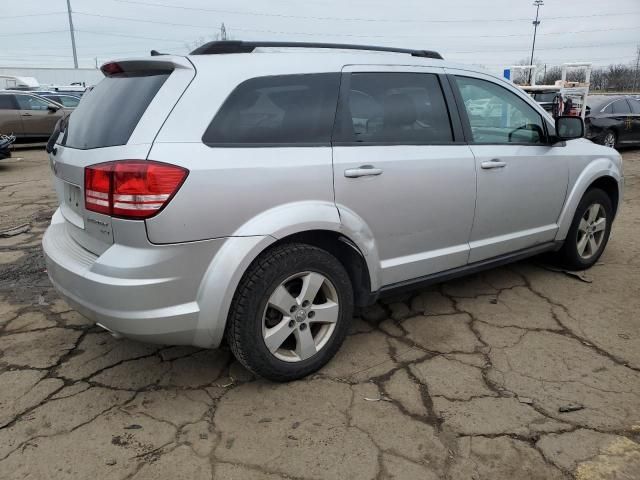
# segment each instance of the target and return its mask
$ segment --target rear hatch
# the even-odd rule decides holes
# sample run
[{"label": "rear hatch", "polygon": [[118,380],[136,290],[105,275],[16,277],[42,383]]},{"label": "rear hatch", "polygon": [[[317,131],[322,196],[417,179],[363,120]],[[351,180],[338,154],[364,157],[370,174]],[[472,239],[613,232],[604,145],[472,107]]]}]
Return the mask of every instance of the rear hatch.
[{"label": "rear hatch", "polygon": [[165,120],[195,75],[195,69],[186,57],[162,56],[141,60],[126,60],[108,63],[101,68],[106,78],[85,93],[79,105],[70,116],[59,123],[50,142],[50,147],[55,140],[55,146],[49,154],[56,191],[69,235],[86,249],[99,256],[117,239],[116,223],[110,216],[86,210],[84,200],[84,187],[85,167],[100,163],[121,160],[146,160],[153,141]]}]

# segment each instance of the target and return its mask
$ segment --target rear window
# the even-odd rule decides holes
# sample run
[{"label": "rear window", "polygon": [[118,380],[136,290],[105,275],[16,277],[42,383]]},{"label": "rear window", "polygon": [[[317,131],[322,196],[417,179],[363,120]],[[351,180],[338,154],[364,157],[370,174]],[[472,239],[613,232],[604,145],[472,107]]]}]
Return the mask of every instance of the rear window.
[{"label": "rear window", "polygon": [[244,81],[231,93],[204,133],[202,140],[206,144],[213,147],[226,146],[302,146],[329,145],[337,102],[340,78],[338,73],[324,73],[259,77]]},{"label": "rear window", "polygon": [[123,73],[106,77],[92,89],[85,94],[82,101],[70,116],[63,144],[68,147],[80,149],[88,149],[122,145],[127,143],[141,117],[161,87],[170,75],[170,71],[155,71],[148,73]]},{"label": "rear window", "polygon": [[537,92],[533,94],[533,98],[538,102],[542,102],[544,103],[549,102],[553,102],[557,94],[557,92]]}]

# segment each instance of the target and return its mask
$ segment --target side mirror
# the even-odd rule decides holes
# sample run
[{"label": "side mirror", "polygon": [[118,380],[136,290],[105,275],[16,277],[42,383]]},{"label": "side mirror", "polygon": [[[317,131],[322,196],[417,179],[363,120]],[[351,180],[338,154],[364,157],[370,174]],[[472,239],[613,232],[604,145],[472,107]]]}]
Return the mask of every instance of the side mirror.
[{"label": "side mirror", "polygon": [[59,108],[53,105],[49,105],[48,104],[47,109],[50,113],[54,113],[58,111],[59,109]]},{"label": "side mirror", "polygon": [[573,116],[558,116],[555,121],[556,137],[560,140],[568,140],[582,138],[585,132],[584,122],[581,117]]}]

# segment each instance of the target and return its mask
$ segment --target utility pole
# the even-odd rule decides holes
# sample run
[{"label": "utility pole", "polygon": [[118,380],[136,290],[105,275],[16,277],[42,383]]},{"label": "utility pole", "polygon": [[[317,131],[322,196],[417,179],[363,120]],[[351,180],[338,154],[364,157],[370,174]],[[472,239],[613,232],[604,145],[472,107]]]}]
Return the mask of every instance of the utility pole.
[{"label": "utility pole", "polygon": [[74,63],[74,68],[78,69],[78,64],[76,48],[75,39],[74,29],[72,17],[72,12],[70,2],[70,0],[67,0],[68,19],[71,39]]},{"label": "utility pole", "polygon": [[[534,55],[535,49],[535,45],[537,30],[538,25],[540,24],[539,17],[539,10],[540,6],[544,5],[543,0],[535,0],[533,4],[536,8],[536,19],[532,22],[534,26],[534,32],[532,48],[531,54],[530,65],[531,67],[533,64]],[[532,69],[531,71],[529,81],[531,84],[531,79]]]},{"label": "utility pole", "polygon": [[632,93],[633,92],[635,93],[638,77],[640,65],[640,45],[638,45],[637,48],[636,59],[636,63],[634,77]]}]

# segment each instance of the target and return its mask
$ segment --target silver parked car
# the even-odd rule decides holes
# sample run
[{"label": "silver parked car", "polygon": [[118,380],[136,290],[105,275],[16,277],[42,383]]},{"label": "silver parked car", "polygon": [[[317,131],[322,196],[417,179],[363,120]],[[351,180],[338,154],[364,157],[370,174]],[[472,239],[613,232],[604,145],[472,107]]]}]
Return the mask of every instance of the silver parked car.
[{"label": "silver parked car", "polygon": [[[144,341],[215,348],[226,338],[238,360],[256,374],[277,381],[299,378],[317,370],[335,354],[346,335],[354,306],[365,306],[391,291],[437,282],[548,251],[569,269],[592,267],[604,250],[622,196],[623,180],[621,156],[614,150],[585,140],[582,119],[573,117],[552,118],[529,96],[509,82],[471,68],[446,63],[436,52],[325,44],[254,43],[231,41],[206,44],[187,56],[164,55],[108,63],[101,68],[106,77],[88,93],[67,120],[60,122],[48,148],[60,205],[42,241],[51,281],[74,308],[112,333]],[[490,104],[492,109],[469,107]]]}]

